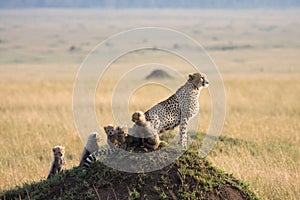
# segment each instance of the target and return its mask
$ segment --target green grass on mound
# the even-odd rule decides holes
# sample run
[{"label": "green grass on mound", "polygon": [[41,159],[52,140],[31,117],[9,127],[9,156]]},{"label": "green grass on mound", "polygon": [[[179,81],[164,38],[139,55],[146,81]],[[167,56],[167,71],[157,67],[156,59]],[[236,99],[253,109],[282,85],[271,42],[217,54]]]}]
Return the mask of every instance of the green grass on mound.
[{"label": "green grass on mound", "polygon": [[1,199],[235,199],[257,199],[253,192],[248,189],[248,185],[221,170],[218,169],[204,159],[202,159],[196,151],[189,150],[173,163],[165,168],[149,173],[130,173],[122,172],[107,167],[99,161],[95,163],[85,173],[79,167],[68,170],[55,176],[49,180],[45,180],[36,183],[26,184],[22,187],[19,187],[12,190],[2,192]]}]

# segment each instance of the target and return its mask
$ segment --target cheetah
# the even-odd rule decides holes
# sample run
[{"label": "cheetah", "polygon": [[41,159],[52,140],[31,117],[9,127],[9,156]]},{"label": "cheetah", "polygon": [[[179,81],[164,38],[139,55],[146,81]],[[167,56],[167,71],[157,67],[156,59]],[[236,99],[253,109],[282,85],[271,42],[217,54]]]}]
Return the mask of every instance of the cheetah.
[{"label": "cheetah", "polygon": [[92,153],[98,150],[99,148],[98,142],[100,141],[100,138],[98,133],[97,132],[93,132],[89,134],[87,142],[85,146],[81,155],[79,166],[82,166],[87,157]]},{"label": "cheetah", "polygon": [[65,147],[61,146],[56,146],[52,148],[53,154],[54,154],[53,161],[52,161],[49,173],[47,177],[47,179],[51,178],[52,176],[64,170],[65,168],[65,160],[64,155],[65,151]]},{"label": "cheetah", "polygon": [[176,91],[176,93],[171,96],[167,99],[155,105],[147,111],[145,113],[146,120],[150,122],[152,127],[158,132],[162,133],[167,130],[170,130],[174,128],[179,125],[179,144],[183,149],[187,149],[187,127],[189,120],[198,114],[199,110],[199,103],[198,99],[200,94],[201,89],[208,87],[209,83],[206,75],[202,73],[195,73],[189,75],[187,82]]}]

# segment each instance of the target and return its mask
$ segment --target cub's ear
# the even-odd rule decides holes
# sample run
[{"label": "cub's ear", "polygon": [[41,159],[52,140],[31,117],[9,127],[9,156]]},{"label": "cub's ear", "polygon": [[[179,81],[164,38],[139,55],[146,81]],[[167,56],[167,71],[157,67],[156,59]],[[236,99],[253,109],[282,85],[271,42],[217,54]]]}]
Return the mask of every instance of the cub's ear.
[{"label": "cub's ear", "polygon": [[55,146],[54,148],[53,146],[52,151],[55,152],[56,150]]},{"label": "cub's ear", "polygon": [[138,122],[139,117],[139,113],[138,112],[134,112],[132,115],[132,117],[131,121],[135,123],[137,120]]},{"label": "cub's ear", "polygon": [[105,126],[103,128],[105,132],[107,130],[108,126]]},{"label": "cub's ear", "polygon": [[194,75],[193,74],[189,74],[189,81],[192,81],[194,79]]},{"label": "cub's ear", "polygon": [[97,137],[97,133],[95,132],[92,133],[88,136],[92,138],[92,139],[96,139]]},{"label": "cub's ear", "polygon": [[109,127],[108,126],[104,126],[104,130],[106,134],[109,132]]}]

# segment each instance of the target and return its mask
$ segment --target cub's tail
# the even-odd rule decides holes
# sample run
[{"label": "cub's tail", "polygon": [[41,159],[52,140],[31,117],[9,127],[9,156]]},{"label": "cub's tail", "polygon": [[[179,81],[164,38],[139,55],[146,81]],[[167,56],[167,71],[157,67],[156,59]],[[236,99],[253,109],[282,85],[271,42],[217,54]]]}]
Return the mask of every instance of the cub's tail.
[{"label": "cub's tail", "polygon": [[91,164],[97,160],[97,156],[98,157],[105,155],[110,155],[120,150],[117,148],[112,148],[110,149],[104,149],[98,150],[89,155],[84,162],[82,166],[84,168],[90,168]]}]

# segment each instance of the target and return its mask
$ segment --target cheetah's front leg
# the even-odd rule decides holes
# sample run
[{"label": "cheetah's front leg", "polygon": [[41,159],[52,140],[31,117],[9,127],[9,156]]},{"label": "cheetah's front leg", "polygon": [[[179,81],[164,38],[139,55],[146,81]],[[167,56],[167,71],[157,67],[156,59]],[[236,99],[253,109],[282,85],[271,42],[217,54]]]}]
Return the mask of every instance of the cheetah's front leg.
[{"label": "cheetah's front leg", "polygon": [[188,149],[187,148],[187,141],[188,143],[187,138],[188,138],[187,131],[188,120],[187,118],[183,118],[182,120],[181,118],[181,121],[179,125],[179,132],[180,136],[179,143],[183,149],[184,150]]}]

